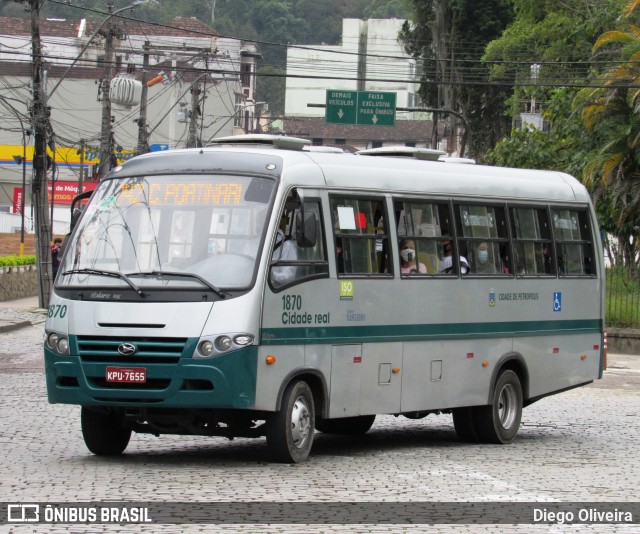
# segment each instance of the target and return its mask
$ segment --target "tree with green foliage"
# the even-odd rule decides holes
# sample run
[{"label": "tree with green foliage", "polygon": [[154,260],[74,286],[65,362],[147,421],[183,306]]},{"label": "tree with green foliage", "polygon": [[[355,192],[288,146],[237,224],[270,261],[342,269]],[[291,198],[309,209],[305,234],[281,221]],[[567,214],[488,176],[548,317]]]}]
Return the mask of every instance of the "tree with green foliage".
[{"label": "tree with green foliage", "polygon": [[503,117],[502,103],[508,88],[486,85],[481,57],[487,43],[499,37],[513,17],[512,0],[489,0],[480,3],[470,0],[412,0],[413,12],[410,23],[404,25],[401,35],[407,52],[424,61],[424,72],[421,82],[420,95],[423,102],[429,107],[450,109],[465,116],[469,124],[472,143],[471,154],[478,159],[505,134],[506,124]]},{"label": "tree with green foliage", "polygon": [[532,102],[544,105],[553,87],[583,83],[591,68],[589,61],[593,41],[602,32],[613,25],[624,0],[544,0],[514,0],[515,18],[501,36],[487,45],[484,59],[490,67],[492,81],[499,83],[511,82],[516,84],[508,105],[508,112],[514,122],[522,111],[538,111],[530,108]]},{"label": "tree with green foliage", "polygon": [[640,249],[637,238],[640,227],[640,114],[640,28],[632,21],[637,17],[640,0],[630,0],[624,10],[624,28],[608,31],[602,34],[592,48],[599,58],[613,55],[619,61],[596,77],[596,88],[582,89],[574,101],[574,108],[580,112],[586,129],[595,148],[584,170],[584,182],[591,190],[595,198],[607,205],[608,222],[617,236],[621,247],[621,254],[624,264],[634,271],[637,271]]}]

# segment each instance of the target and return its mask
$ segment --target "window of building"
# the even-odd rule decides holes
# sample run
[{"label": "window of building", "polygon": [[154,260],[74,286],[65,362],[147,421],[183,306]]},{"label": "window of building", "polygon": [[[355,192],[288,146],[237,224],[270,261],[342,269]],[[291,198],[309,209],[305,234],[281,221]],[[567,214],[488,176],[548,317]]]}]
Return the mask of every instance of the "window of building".
[{"label": "window of building", "polygon": [[247,88],[251,86],[252,70],[252,63],[241,63],[241,70],[240,74],[241,84],[243,88],[247,87]]},{"label": "window of building", "polygon": [[243,125],[244,119],[242,111],[246,103],[246,99],[244,95],[236,93],[235,98],[234,127],[242,127]]}]

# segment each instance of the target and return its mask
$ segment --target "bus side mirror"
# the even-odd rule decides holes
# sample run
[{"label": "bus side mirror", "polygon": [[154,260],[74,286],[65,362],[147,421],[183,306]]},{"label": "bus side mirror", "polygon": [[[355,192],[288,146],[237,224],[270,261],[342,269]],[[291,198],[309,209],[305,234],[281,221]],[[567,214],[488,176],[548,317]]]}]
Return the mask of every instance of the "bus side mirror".
[{"label": "bus side mirror", "polygon": [[83,212],[83,210],[79,208],[75,208],[71,216],[70,227],[71,231],[72,230],[74,229]]},{"label": "bus side mirror", "polygon": [[299,213],[299,211],[296,215],[295,236],[297,246],[302,247],[300,248],[314,247],[317,239],[316,234],[316,216],[314,212]]},{"label": "bus side mirror", "polygon": [[71,206],[71,213],[70,230],[72,231],[75,227],[83,212],[83,208],[82,201],[88,199],[92,195],[93,191],[92,189],[91,191],[87,191],[76,196],[73,200]]}]

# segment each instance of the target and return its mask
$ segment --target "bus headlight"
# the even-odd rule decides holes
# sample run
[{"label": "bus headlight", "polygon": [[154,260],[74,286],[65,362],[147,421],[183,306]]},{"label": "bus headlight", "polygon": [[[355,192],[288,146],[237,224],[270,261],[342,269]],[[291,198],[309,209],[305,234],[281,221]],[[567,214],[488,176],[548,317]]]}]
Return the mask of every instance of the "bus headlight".
[{"label": "bus headlight", "polygon": [[64,336],[55,332],[52,332],[47,335],[46,339],[46,343],[49,349],[61,355],[65,356],[69,354],[69,344],[68,339]]},{"label": "bus headlight", "polygon": [[219,336],[215,341],[216,348],[221,352],[225,352],[229,350],[232,346],[233,344],[232,340],[229,336],[223,335],[224,336]]},{"label": "bus headlight", "polygon": [[200,340],[194,353],[194,358],[206,358],[218,356],[230,352],[241,349],[254,343],[255,339],[254,335],[246,333],[235,334],[231,333],[229,334],[224,334],[214,337],[207,337]]},{"label": "bus headlight", "polygon": [[234,340],[233,340],[235,344],[240,346],[244,346],[252,344],[254,340],[253,336],[246,334],[241,335],[235,336]]},{"label": "bus headlight", "polygon": [[199,351],[201,355],[205,357],[209,357],[213,355],[214,351],[214,346],[212,342],[207,340],[200,342],[199,349]]}]

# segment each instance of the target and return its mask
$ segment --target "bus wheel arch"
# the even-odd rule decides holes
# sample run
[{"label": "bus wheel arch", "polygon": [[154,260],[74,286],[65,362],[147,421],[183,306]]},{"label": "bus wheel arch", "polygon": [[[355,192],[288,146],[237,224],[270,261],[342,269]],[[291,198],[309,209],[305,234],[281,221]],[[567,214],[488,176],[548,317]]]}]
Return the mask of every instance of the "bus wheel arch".
[{"label": "bus wheel arch", "polygon": [[494,394],[496,390],[495,385],[501,374],[506,370],[511,370],[517,375],[521,385],[523,401],[523,406],[527,406],[527,400],[529,397],[529,375],[527,366],[524,357],[518,353],[511,353],[503,356],[494,367],[492,374],[489,390],[488,404],[492,404]]},{"label": "bus wheel arch", "polygon": [[304,380],[309,386],[312,392],[316,413],[323,416],[328,414],[328,387],[324,376],[319,370],[311,368],[300,368],[292,371],[285,377],[280,386],[276,401],[276,410],[282,405],[283,395],[288,385],[295,380]]}]

